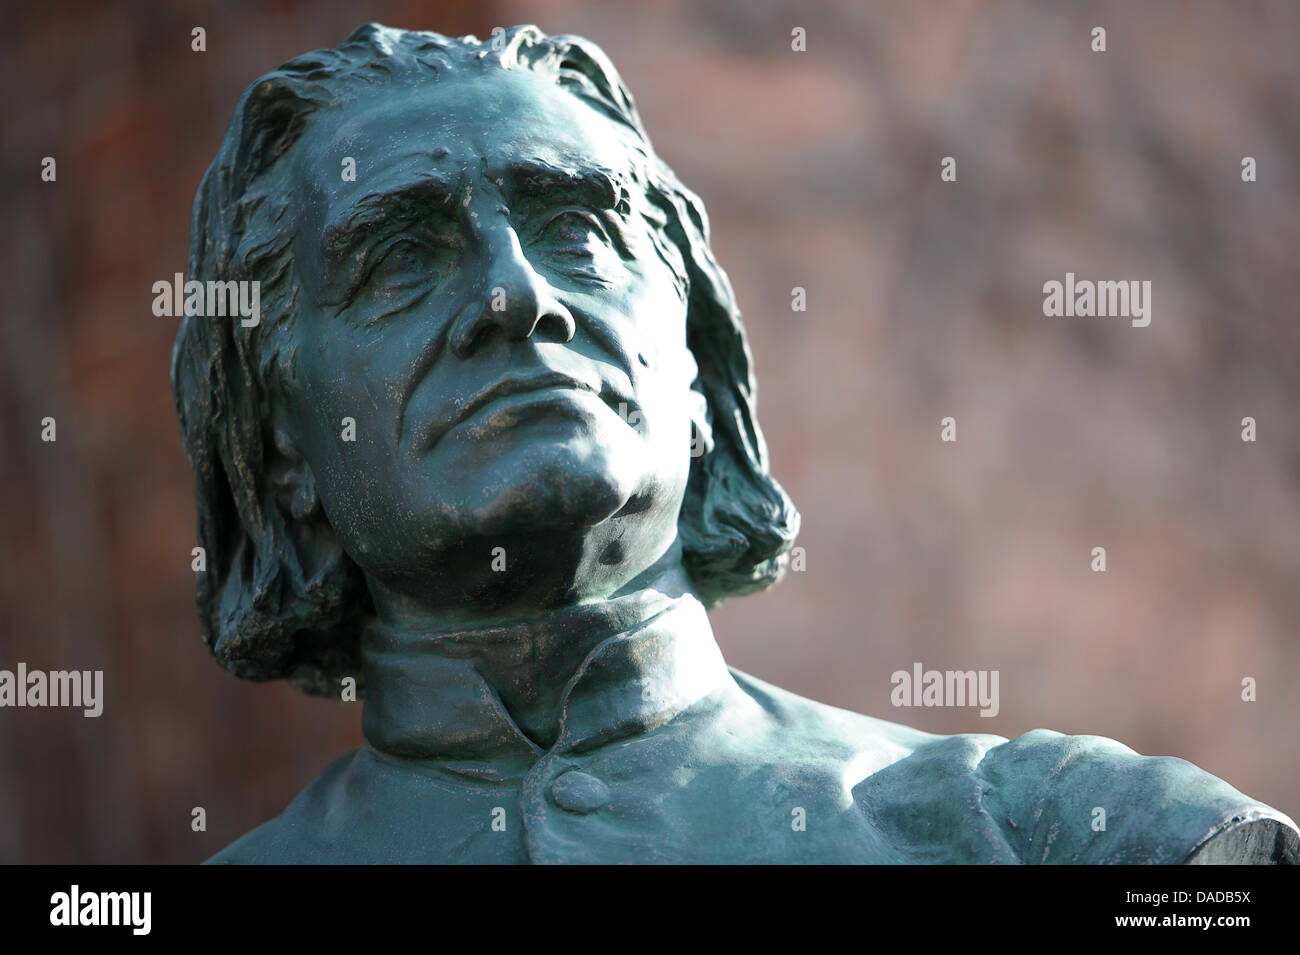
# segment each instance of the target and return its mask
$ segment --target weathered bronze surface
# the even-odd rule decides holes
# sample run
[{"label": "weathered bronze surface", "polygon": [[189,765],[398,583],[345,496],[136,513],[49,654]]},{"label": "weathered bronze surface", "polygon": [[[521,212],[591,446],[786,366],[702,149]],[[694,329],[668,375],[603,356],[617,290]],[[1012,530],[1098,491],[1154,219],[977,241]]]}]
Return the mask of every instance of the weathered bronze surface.
[{"label": "weathered bronze surface", "polygon": [[654,154],[629,96],[609,61],[591,43],[519,26],[485,42],[365,25],[337,49],[310,52],[255,82],[245,94],[194,204],[190,279],[260,282],[260,323],[191,315],[182,322],[172,376],[187,452],[196,472],[200,537],[210,562],[197,587],[203,637],[230,672],[338,698],[364,692],[364,745],[335,762],[280,815],[223,850],[212,862],[725,862],[1140,863],[1297,861],[1300,841],[1293,821],[1181,759],[1144,757],[1111,740],[1037,730],[1010,741],[991,735],[938,736],[809,701],[726,667],[704,608],[777,581],[798,528],[798,513],[769,473],[745,334],[730,285],[710,251],[704,207]]}]

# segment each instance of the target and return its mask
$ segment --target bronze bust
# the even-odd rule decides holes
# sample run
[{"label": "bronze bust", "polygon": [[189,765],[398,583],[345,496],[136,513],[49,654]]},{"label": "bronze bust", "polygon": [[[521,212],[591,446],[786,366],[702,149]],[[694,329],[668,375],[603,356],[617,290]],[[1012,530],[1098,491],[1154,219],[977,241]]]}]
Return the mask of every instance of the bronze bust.
[{"label": "bronze bust", "polygon": [[[197,585],[202,634],[218,662],[248,680],[284,679],[316,695],[364,694],[364,745],[332,764],[279,815],[221,852],[212,862],[587,862],[1140,863],[1298,861],[1300,837],[1292,820],[1181,759],[1144,757],[1111,740],[1037,730],[1011,741],[992,735],[939,736],[806,700],[726,667],[711,633],[706,607],[777,582],[798,529],[798,513],[769,472],[744,329],[732,289],[710,250],[705,209],[653,152],[631,98],[609,60],[590,42],[519,26],[483,42],[366,25],[338,47],[305,54],[258,80],[245,93],[194,203],[191,280],[260,283],[260,322],[186,316],[174,352],[172,378],[188,456],[196,472],[200,541],[210,557]],[[1107,827],[1092,826],[1096,806],[1111,814]]]}]

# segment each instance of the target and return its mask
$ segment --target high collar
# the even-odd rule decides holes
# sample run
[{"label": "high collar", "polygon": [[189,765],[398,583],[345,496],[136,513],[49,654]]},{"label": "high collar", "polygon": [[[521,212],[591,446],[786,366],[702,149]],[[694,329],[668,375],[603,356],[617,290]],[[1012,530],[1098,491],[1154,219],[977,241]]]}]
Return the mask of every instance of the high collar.
[{"label": "high collar", "polygon": [[[582,751],[630,734],[654,730],[731,679],[700,601],[690,593],[674,597],[651,587],[606,601],[570,606],[510,623],[429,634],[413,634],[374,623],[362,636],[362,652],[366,691],[363,730],[369,745],[391,757],[457,762],[463,771],[491,776],[525,769],[548,749],[525,732],[511,715],[507,701],[524,701],[535,710],[554,715],[552,733],[551,751]],[[549,693],[532,672],[542,660],[568,678]]]}]

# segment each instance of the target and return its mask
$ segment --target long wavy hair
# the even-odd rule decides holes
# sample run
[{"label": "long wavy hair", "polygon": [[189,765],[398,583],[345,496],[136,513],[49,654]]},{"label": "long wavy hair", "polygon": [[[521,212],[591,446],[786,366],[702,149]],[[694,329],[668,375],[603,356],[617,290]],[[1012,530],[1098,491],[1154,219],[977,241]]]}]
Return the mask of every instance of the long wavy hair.
[{"label": "long wavy hair", "polygon": [[769,473],[766,447],[755,416],[756,386],[743,324],[729,281],[711,253],[705,207],[654,153],[628,90],[601,49],[577,36],[547,36],[533,26],[513,27],[484,41],[365,24],[340,46],[299,56],[256,81],[243,94],[216,157],[200,182],[193,208],[189,267],[191,280],[260,281],[263,315],[257,326],[184,317],[172,356],[171,379],[188,459],[196,474],[199,542],[207,552],[207,571],[197,575],[197,601],[203,639],[219,662],[241,677],[257,680],[284,678],[307,692],[337,696],[340,676],[359,677],[359,625],[371,606],[360,568],[341,550],[321,565],[304,566],[292,541],[291,517],[278,505],[266,465],[273,440],[267,429],[274,376],[292,364],[292,336],[299,291],[292,251],[295,232],[287,155],[316,111],[337,109],[363,87],[436,80],[454,73],[500,69],[533,71],[634,132],[635,165],[648,199],[656,244],[688,290],[687,341],[699,368],[697,386],[707,399],[712,448],[693,460],[678,527],[686,569],[706,606],[769,586],[782,576],[800,518],[788,496]]}]

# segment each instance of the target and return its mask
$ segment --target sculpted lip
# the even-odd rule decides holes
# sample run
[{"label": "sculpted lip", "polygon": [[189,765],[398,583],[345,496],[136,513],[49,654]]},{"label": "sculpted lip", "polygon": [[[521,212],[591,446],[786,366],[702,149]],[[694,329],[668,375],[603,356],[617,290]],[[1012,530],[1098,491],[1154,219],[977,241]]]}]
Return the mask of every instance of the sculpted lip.
[{"label": "sculpted lip", "polygon": [[423,451],[432,448],[445,433],[468,420],[489,404],[512,395],[559,388],[600,396],[602,389],[600,379],[586,380],[561,372],[548,371],[541,373],[510,376],[493,383],[454,408],[427,430],[419,445]]},{"label": "sculpted lip", "polygon": [[552,372],[538,375],[506,378],[488,387],[464,403],[455,415],[451,423],[452,427],[465,421],[486,405],[506,396],[551,388],[567,388],[595,394],[599,394],[599,389],[584,381],[564,374]]}]

